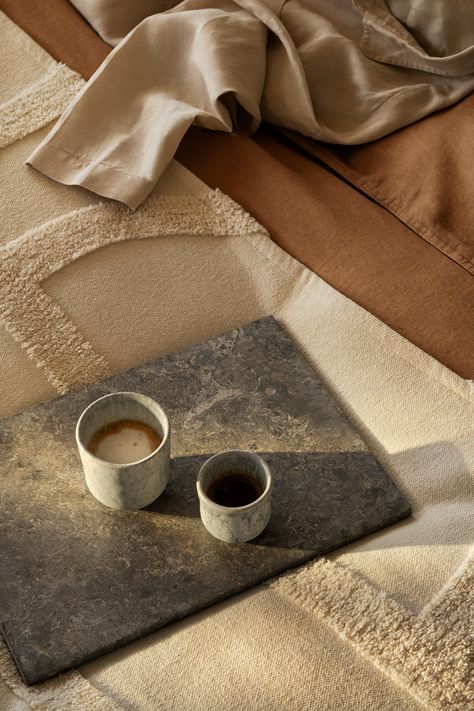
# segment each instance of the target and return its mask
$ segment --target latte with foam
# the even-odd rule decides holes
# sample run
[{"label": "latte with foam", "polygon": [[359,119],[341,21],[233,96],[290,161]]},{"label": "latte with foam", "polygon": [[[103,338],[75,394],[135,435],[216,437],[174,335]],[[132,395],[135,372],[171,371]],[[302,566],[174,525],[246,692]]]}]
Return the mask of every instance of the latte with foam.
[{"label": "latte with foam", "polygon": [[161,444],[162,438],[155,430],[145,423],[133,420],[121,420],[104,426],[93,435],[88,445],[89,451],[100,459],[117,464],[127,464],[139,461],[145,458],[155,451]]}]

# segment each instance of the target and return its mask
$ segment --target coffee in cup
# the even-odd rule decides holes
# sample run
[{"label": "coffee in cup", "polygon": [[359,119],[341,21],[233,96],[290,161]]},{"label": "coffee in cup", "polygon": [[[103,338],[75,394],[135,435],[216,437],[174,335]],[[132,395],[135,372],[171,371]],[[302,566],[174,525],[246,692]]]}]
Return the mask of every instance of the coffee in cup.
[{"label": "coffee in cup", "polygon": [[251,540],[261,534],[269,522],[271,510],[271,500],[272,480],[270,470],[265,461],[255,453],[241,450],[233,450],[216,454],[207,460],[201,467],[196,484],[200,505],[200,513],[203,524],[211,534],[222,541],[230,543],[240,543]]},{"label": "coffee in cup", "polygon": [[164,490],[168,481],[170,466],[170,431],[169,422],[165,412],[153,399],[140,393],[126,392],[116,392],[102,397],[89,405],[79,418],[76,429],[76,439],[88,489],[102,504],[114,509],[140,509],[152,503]]},{"label": "coffee in cup", "polygon": [[134,420],[124,419],[104,425],[93,435],[88,445],[88,449],[97,457],[106,461],[119,464],[128,464],[141,460],[148,456],[160,446],[163,438],[153,428],[145,423]]}]

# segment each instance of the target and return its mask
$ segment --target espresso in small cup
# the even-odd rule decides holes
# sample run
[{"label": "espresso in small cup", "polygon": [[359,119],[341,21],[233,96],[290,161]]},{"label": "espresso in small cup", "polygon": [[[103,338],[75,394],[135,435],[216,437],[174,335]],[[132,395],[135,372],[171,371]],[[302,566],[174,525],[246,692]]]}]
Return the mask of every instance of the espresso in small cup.
[{"label": "espresso in small cup", "polygon": [[213,501],[221,506],[234,507],[239,507],[246,506],[257,500],[262,494],[264,490],[263,486],[257,478],[250,475],[238,472],[223,472],[219,477],[210,482],[206,490],[206,495]]},{"label": "espresso in small cup", "polygon": [[241,450],[232,450],[219,453],[208,459],[200,468],[196,484],[200,505],[200,516],[205,527],[215,538],[228,543],[241,543],[254,539],[263,532],[270,519],[272,482],[270,470],[265,461],[255,453]]},{"label": "espresso in small cup", "polygon": [[141,460],[148,456],[160,446],[163,438],[151,426],[135,420],[123,419],[103,426],[93,435],[88,445],[88,450],[97,457],[106,461],[119,464],[127,464]]}]

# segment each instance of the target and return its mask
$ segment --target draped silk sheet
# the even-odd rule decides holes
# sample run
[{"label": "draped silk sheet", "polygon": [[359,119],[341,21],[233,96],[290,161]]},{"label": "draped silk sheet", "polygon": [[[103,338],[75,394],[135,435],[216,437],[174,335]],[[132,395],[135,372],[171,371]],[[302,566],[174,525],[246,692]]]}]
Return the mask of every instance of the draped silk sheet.
[{"label": "draped silk sheet", "polygon": [[135,208],[149,193],[174,154],[183,135],[191,124],[230,132],[237,124],[254,130],[262,119],[329,143],[358,144],[374,140],[454,102],[474,89],[474,8],[464,1],[455,4],[422,0],[416,2],[372,0],[265,0],[185,0],[180,4],[167,0],[113,3],[109,1],[74,0],[76,6],[108,42],[117,45],[47,137],[30,156],[29,163],[61,183],[78,184]]}]

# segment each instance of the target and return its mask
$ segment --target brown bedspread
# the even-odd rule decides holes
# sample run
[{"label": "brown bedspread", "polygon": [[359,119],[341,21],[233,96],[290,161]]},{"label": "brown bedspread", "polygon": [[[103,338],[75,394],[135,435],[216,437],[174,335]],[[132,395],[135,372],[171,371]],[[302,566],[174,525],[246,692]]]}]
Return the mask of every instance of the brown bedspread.
[{"label": "brown bedspread", "polygon": [[[317,144],[310,149],[318,159],[308,158],[308,145],[302,150],[270,128],[262,128],[253,139],[241,134],[221,134],[192,128],[184,138],[176,158],[212,187],[218,186],[251,212],[269,231],[276,242],[335,287],[463,377],[474,379],[474,280],[469,270],[472,243],[471,214],[465,210],[474,179],[466,168],[462,138],[453,131],[449,139],[450,151],[442,150],[434,135],[441,135],[444,127],[432,128],[438,116],[463,116],[462,129],[467,133],[473,102],[469,99],[448,110],[368,146],[343,150]],[[51,54],[88,78],[110,50],[66,0],[0,0],[0,8]],[[421,230],[409,213],[412,206],[422,211],[430,226],[439,224],[453,236],[446,249],[440,249],[440,240],[428,239],[429,229]],[[398,213],[389,197],[399,194],[406,196]],[[451,247],[459,243],[462,248],[458,261]],[[328,170],[319,159],[331,165],[345,180]],[[368,184],[381,186],[378,193],[367,188]]]}]

